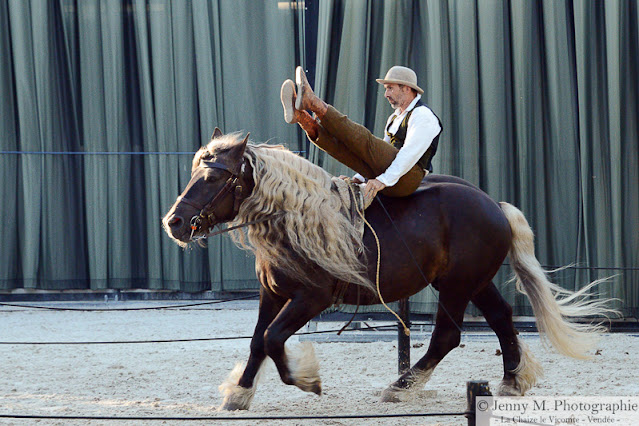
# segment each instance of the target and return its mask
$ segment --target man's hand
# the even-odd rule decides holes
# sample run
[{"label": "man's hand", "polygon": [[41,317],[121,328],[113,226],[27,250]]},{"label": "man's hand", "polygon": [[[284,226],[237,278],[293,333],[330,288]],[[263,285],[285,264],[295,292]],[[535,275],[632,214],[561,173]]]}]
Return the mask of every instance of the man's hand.
[{"label": "man's hand", "polygon": [[363,195],[365,200],[365,205],[369,205],[375,197],[378,192],[386,187],[386,185],[376,179],[370,179],[366,184],[363,191]]}]

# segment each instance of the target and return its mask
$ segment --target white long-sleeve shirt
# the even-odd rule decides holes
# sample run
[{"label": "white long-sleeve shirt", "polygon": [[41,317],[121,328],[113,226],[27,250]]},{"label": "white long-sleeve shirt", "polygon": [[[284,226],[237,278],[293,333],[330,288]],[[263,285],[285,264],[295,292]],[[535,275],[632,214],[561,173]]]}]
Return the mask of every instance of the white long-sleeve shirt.
[{"label": "white long-sleeve shirt", "polygon": [[[375,178],[388,187],[395,185],[399,179],[411,169],[415,165],[428,149],[435,138],[441,131],[441,127],[438,119],[432,111],[425,105],[415,108],[409,120],[404,144],[391,164],[384,173]],[[411,102],[404,112],[400,113],[398,108],[393,115],[388,118],[385,128],[390,133],[394,135],[398,130],[407,113],[414,108],[416,103],[421,99],[421,95],[417,95],[415,99]],[[390,137],[385,132],[383,140],[390,143]],[[362,180],[365,180],[360,175],[356,175]]]}]

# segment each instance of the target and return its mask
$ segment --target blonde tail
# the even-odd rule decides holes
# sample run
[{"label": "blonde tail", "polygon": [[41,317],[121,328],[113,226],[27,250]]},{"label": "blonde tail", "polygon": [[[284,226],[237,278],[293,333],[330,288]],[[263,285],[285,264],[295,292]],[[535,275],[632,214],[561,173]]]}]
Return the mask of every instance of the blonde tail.
[{"label": "blonde tail", "polygon": [[509,254],[512,267],[516,275],[518,290],[527,296],[532,306],[540,335],[547,338],[560,353],[574,358],[585,359],[590,358],[589,352],[596,344],[600,334],[606,329],[600,324],[576,323],[574,319],[593,316],[600,318],[619,313],[608,307],[611,299],[598,298],[589,291],[604,280],[595,281],[576,292],[564,289],[549,281],[545,272],[534,255],[534,235],[526,219],[520,210],[508,203],[501,202],[500,206],[510,224],[513,236],[511,247]]}]

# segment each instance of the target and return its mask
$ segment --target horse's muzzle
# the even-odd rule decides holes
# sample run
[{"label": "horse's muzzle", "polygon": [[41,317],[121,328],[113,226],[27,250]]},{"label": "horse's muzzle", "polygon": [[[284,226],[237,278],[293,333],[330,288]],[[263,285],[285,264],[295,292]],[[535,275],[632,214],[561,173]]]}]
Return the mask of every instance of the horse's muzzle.
[{"label": "horse's muzzle", "polygon": [[189,230],[183,218],[179,215],[169,213],[162,219],[163,226],[167,234],[174,240],[184,242],[188,242],[189,234]]},{"label": "horse's muzzle", "polygon": [[175,215],[173,215],[167,219],[166,223],[169,229],[174,230],[178,230],[184,225],[184,221],[182,217]]}]

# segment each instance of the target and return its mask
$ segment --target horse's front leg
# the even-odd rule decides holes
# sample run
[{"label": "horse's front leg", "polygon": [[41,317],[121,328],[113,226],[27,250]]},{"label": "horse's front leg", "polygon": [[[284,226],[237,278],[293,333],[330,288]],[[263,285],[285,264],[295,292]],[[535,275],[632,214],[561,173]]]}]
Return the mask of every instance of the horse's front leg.
[{"label": "horse's front leg", "polygon": [[264,333],[273,320],[281,310],[286,300],[277,296],[262,286],[260,292],[260,304],[259,308],[258,321],[251,341],[249,358],[245,367],[242,364],[238,363],[229,375],[225,382],[220,387],[220,391],[224,397],[223,403],[220,407],[221,410],[248,410],[256,389],[256,379],[266,355],[264,345]]},{"label": "horse's front leg", "polygon": [[319,375],[319,364],[315,356],[313,348],[310,343],[301,346],[301,350],[297,353],[291,353],[285,349],[285,342],[306,323],[331,305],[331,294],[329,290],[317,288],[313,289],[308,288],[299,292],[287,302],[277,317],[267,329],[265,336],[265,346],[266,354],[273,360],[284,383],[296,386],[304,391],[321,395],[321,381]]}]

